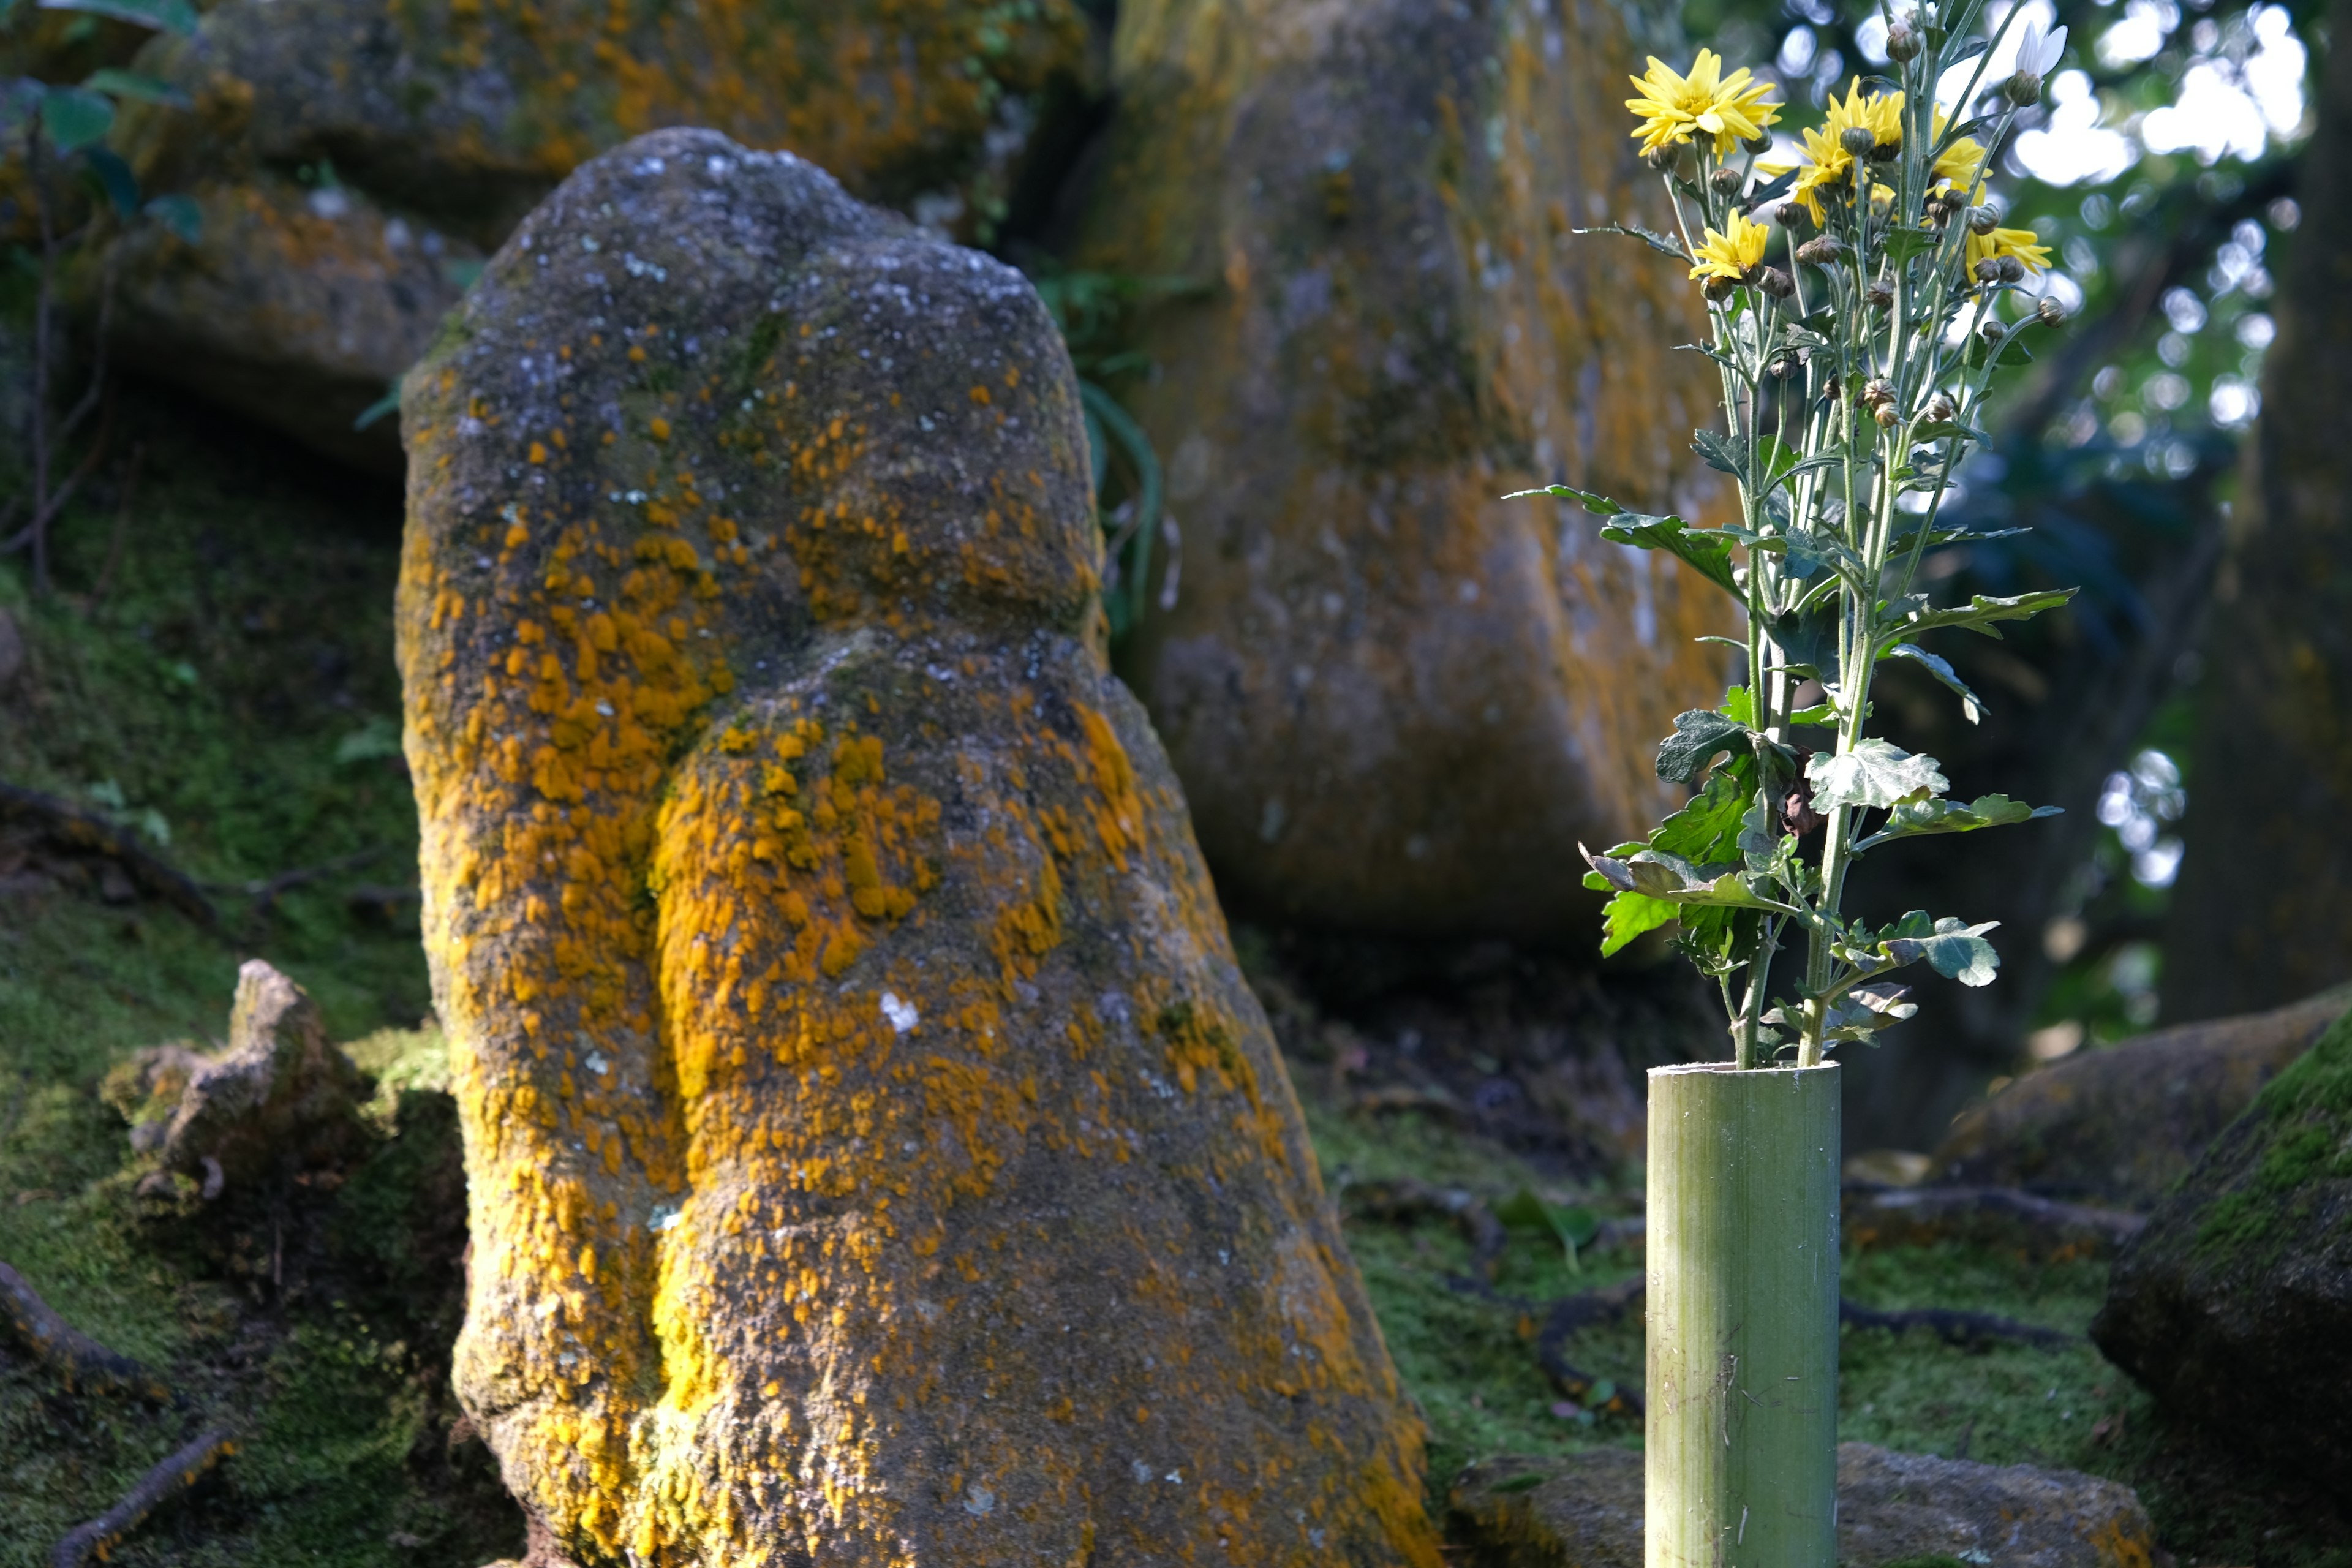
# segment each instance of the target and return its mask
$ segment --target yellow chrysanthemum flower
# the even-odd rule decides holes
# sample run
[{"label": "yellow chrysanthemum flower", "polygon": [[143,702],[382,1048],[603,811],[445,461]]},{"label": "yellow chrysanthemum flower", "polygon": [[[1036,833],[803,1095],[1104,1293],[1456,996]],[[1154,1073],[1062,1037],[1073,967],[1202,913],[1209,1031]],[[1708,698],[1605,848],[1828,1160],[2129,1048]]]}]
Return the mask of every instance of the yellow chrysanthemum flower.
[{"label": "yellow chrysanthemum flower", "polygon": [[[1986,151],[1974,138],[1965,136],[1955,139],[1937,158],[1932,170],[1932,177],[1939,188],[1958,188],[1971,193],[1972,199],[1980,183]],[[1940,141],[1950,118],[1945,110],[1937,108],[1934,119],[1933,135]]]},{"label": "yellow chrysanthemum flower", "polygon": [[1970,273],[1981,260],[2014,256],[2028,271],[2037,273],[2047,270],[2050,263],[2050,247],[2040,243],[2036,231],[2018,228],[1996,227],[1990,234],[1979,235],[1971,231],[1967,240],[1966,265]]},{"label": "yellow chrysanthemum flower", "polygon": [[1804,206],[1817,225],[1826,222],[1822,201],[1824,192],[1835,192],[1853,172],[1855,157],[1843,145],[1845,131],[1858,127],[1870,131],[1876,145],[1900,145],[1902,93],[1864,97],[1860,91],[1858,76],[1852,82],[1845,100],[1831,97],[1822,126],[1802,131],[1803,158],[1801,164],[1786,160],[1759,162],[1759,169],[1775,174],[1794,167],[1801,169],[1790,197]]},{"label": "yellow chrysanthemum flower", "polygon": [[1709,228],[1696,252],[1697,264],[1690,270],[1691,279],[1723,277],[1738,282],[1762,263],[1769,234],[1769,227],[1735,212],[1729,216],[1727,233]]},{"label": "yellow chrysanthemum flower", "polygon": [[1696,132],[1713,135],[1715,154],[1726,157],[1739,142],[1755,138],[1777,121],[1780,103],[1765,100],[1773,89],[1771,83],[1752,81],[1750,69],[1743,66],[1727,77],[1721,75],[1722,59],[1710,50],[1701,48],[1687,77],[1678,73],[1653,55],[1645,76],[1629,79],[1642,96],[1626,100],[1626,107],[1643,120],[1632,135],[1642,142],[1643,153],[1689,142]]}]

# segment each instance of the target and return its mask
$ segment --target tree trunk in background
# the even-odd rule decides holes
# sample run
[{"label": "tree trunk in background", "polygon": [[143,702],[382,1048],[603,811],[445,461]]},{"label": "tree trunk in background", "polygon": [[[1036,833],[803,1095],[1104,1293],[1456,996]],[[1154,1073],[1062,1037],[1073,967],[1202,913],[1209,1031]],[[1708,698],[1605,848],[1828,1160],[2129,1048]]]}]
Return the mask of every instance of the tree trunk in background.
[{"label": "tree trunk in background", "polygon": [[2220,575],[2198,742],[2191,758],[2187,850],[2167,933],[2162,994],[2165,1018],[2176,1022],[2277,1006],[2352,975],[2352,0],[2336,0],[2315,132],[2304,157],[2297,196],[2303,216],[2278,295],[2278,332],[2266,366],[2263,404],[2231,552]]}]

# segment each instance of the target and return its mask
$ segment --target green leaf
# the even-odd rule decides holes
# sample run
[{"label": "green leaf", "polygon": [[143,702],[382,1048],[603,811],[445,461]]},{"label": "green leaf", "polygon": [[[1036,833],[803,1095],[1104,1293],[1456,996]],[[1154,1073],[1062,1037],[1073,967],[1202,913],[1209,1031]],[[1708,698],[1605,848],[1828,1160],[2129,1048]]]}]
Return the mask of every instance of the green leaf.
[{"label": "green leaf", "polygon": [[81,84],[83,88],[119,99],[130,99],[183,110],[193,109],[193,101],[184,90],[162,79],[142,73],[112,68],[103,68],[93,72]]},{"label": "green leaf", "polygon": [[90,181],[104,198],[110,202],[121,216],[129,217],[138,213],[140,194],[137,179],[130,166],[121,157],[104,146],[91,145],[82,149],[81,157]]},{"label": "green leaf", "polygon": [[1733,542],[1721,531],[1693,527],[1677,517],[1658,518],[1626,512],[1627,522],[1604,526],[1600,531],[1605,541],[1648,550],[1664,549],[1736,598],[1743,596],[1732,567]]},{"label": "green leaf", "polygon": [[2063,814],[2063,808],[2054,806],[2032,807],[2000,794],[1991,794],[1964,805],[1922,795],[1897,802],[1890,810],[1888,821],[1880,830],[1855,843],[1856,853],[1892,839],[1936,834],[1969,832],[1993,826],[2011,825]]},{"label": "green leaf", "polygon": [[[1633,891],[1617,891],[1603,910],[1603,933],[1601,948],[1601,956],[1610,957],[1645,933],[1675,921],[1680,908],[1674,902],[1654,899]],[[1588,873],[1584,880],[1587,886],[1598,885],[1596,890],[1607,889],[1610,885],[1596,873]]]},{"label": "green leaf", "polygon": [[1791,673],[1823,679],[1825,684],[1834,684],[1838,672],[1838,618],[1835,605],[1823,603],[1803,612],[1789,612],[1773,617],[1766,629]]},{"label": "green leaf", "polygon": [[1537,496],[1545,496],[1578,501],[1587,511],[1601,516],[1613,516],[1624,513],[1626,509],[1612,499],[1565,485],[1554,484],[1506,494],[1502,499],[1508,500]]},{"label": "green leaf", "polygon": [[1675,733],[1661,742],[1655,763],[1656,775],[1665,782],[1689,784],[1720,753],[1727,750],[1737,755],[1753,751],[1748,728],[1720,711],[1696,709],[1675,716]]},{"label": "green leaf", "polygon": [[187,0],[39,0],[40,9],[66,11],[98,16],[190,37],[196,33],[197,15]]},{"label": "green leaf", "polygon": [[1947,627],[1963,627],[2000,640],[1995,622],[2024,620],[2045,611],[2063,606],[2079,590],[2071,588],[2003,596],[1975,595],[1969,605],[1943,609],[1914,608],[1903,612],[1897,624],[1903,632],[1915,636],[1925,631]]},{"label": "green leaf", "polygon": [[1746,445],[1738,439],[1710,429],[1694,431],[1693,450],[1712,468],[1736,479],[1743,479],[1745,475]]},{"label": "green leaf", "polygon": [[1611,235],[1634,238],[1643,242],[1663,254],[1686,263],[1692,258],[1679,241],[1638,225],[1613,224],[1573,229],[1572,233],[1579,236]]},{"label": "green leaf", "polygon": [[1968,685],[1959,679],[1947,659],[1905,642],[1885,650],[1888,657],[1903,658],[1917,663],[1942,684],[1960,697],[1964,718],[1972,724],[1979,722],[1985,709],[1981,701]]},{"label": "green leaf", "polygon": [[1824,814],[1839,806],[1887,807],[1920,791],[1939,795],[1949,786],[1934,757],[1910,754],[1886,740],[1874,737],[1859,741],[1853,751],[1842,753],[1816,752],[1807,760],[1806,775],[1811,785],[1812,809]]},{"label": "green leaf", "polygon": [[1582,1207],[1548,1204],[1528,1187],[1524,1186],[1493,1207],[1494,1216],[1510,1229],[1531,1230],[1559,1241],[1572,1269],[1580,1268],[1577,1253],[1599,1233],[1600,1221],[1592,1212]]},{"label": "green leaf", "polygon": [[1969,926],[1956,917],[1947,917],[1936,921],[1933,934],[1900,937],[1882,944],[1885,955],[1897,964],[1906,964],[1925,958],[1937,973],[1971,987],[1989,984],[1995,978],[1999,963],[1998,953],[1981,933],[1996,928],[1998,921]]},{"label": "green leaf", "polygon": [[[1875,1033],[1916,1015],[1917,1005],[1907,1000],[1908,987],[1887,985],[1856,985],[1830,1004],[1824,1015],[1822,1035],[1824,1041],[1875,1043]],[[1761,1016],[1764,1023],[1791,1029],[1802,1026],[1802,1015],[1783,1005],[1777,1005]]]},{"label": "green leaf", "polygon": [[58,152],[68,153],[100,141],[112,126],[116,113],[112,101],[100,94],[78,88],[51,88],[41,102],[42,129]]},{"label": "green leaf", "polygon": [[173,194],[154,198],[147,203],[144,209],[146,216],[160,223],[184,242],[194,244],[201,237],[203,224],[202,209],[194,198],[184,195]]}]

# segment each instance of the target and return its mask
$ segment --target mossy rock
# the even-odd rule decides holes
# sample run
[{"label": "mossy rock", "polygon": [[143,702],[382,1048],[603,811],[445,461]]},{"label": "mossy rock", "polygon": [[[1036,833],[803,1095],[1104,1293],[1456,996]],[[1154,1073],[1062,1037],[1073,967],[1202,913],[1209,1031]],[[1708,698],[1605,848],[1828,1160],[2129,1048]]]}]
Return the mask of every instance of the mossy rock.
[{"label": "mossy rock", "polygon": [[2116,1259],[2105,1305],[2091,1331],[2103,1350],[2179,1415],[2233,1432],[2286,1468],[2327,1483],[2352,1474],[2352,1017],[2336,1023],[2309,1052],[2270,1084],[2155,1212],[2144,1232]]}]

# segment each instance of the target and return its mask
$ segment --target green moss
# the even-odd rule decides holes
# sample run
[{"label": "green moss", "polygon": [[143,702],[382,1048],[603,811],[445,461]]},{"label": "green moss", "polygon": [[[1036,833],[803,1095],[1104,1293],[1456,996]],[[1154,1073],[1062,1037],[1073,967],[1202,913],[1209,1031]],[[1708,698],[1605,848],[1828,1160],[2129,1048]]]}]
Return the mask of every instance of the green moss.
[{"label": "green moss", "polygon": [[2306,1053],[2264,1088],[2242,1121],[2216,1149],[2219,1154],[2241,1139],[2253,1139],[2261,1152],[2252,1169],[2208,1205],[2197,1228],[2195,1245],[2199,1254],[2218,1259],[2284,1244],[2317,1199],[2317,1182],[2352,1178],[2352,1013],[2334,1024]]}]

